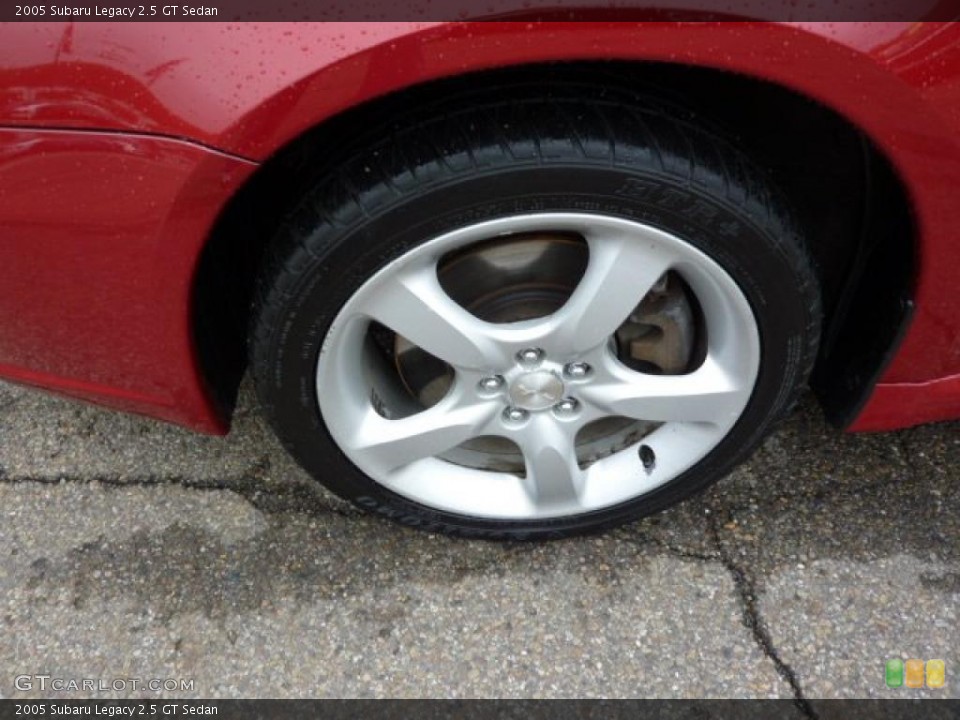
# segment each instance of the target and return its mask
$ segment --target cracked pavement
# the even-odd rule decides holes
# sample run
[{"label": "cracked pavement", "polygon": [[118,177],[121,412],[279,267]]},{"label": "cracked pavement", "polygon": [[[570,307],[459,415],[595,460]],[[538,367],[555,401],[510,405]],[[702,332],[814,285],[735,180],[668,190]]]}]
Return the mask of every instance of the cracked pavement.
[{"label": "cracked pavement", "polygon": [[[510,544],[447,539],[401,528],[359,512],[318,488],[291,462],[256,414],[251,391],[245,385],[232,432],[227,438],[204,437],[157,422],[108,412],[7,385],[0,385],[0,619],[0,696],[77,699],[81,694],[15,690],[12,678],[21,673],[68,678],[193,678],[194,690],[167,697],[729,697],[792,698],[795,717],[816,716],[818,698],[960,697],[960,539],[960,422],[874,435],[843,435],[828,427],[810,397],[765,443],[753,459],[706,493],[671,511],[597,537],[538,544]],[[946,660],[947,686],[940,690],[884,687],[883,664],[890,657]]]}]

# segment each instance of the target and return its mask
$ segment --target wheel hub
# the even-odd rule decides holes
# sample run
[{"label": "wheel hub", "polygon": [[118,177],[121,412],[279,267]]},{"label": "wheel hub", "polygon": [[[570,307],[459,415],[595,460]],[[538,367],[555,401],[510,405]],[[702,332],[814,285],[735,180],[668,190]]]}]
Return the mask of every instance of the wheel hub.
[{"label": "wheel hub", "polygon": [[527,372],[519,376],[510,384],[508,393],[511,403],[515,406],[530,411],[539,411],[548,409],[558,403],[563,396],[566,389],[561,378],[554,373],[547,370],[539,371]]},{"label": "wheel hub", "polygon": [[[476,317],[495,323],[527,321],[548,316],[563,307],[582,277],[589,259],[586,243],[576,233],[538,232],[479,242],[456,250],[438,265],[438,279],[445,290]],[[609,341],[610,350],[633,369],[671,374],[687,368],[694,351],[694,319],[681,282],[664,276]],[[501,398],[504,404],[504,418],[509,427],[523,423],[523,413],[552,411],[557,417],[566,420],[577,415],[577,399],[566,396],[590,379],[589,364],[574,360],[563,366],[545,357],[541,348],[531,347],[518,350],[511,365],[502,367],[503,374],[481,379],[482,394]],[[399,335],[395,336],[392,351],[395,364],[407,392],[425,408],[435,405],[452,389],[455,371]],[[612,417],[593,422],[577,433],[576,454],[585,467],[633,443],[654,429],[655,425],[625,418]],[[462,466],[505,471],[520,475],[525,471],[525,461],[519,448],[502,437],[488,436],[471,439],[440,455],[443,459]]]}]

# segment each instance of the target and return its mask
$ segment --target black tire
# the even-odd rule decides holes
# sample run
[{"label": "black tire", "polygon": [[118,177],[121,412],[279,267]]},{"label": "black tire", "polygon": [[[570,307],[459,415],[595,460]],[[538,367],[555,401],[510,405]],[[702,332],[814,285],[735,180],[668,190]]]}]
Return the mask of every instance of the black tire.
[{"label": "black tire", "polygon": [[[561,83],[548,89],[527,86],[440,103],[375,131],[334,169],[315,181],[278,233],[259,279],[250,338],[252,372],[262,407],[283,443],[309,473],[333,492],[365,509],[418,528],[461,536],[513,539],[559,537],[604,529],[663,509],[703,489],[741,462],[792,406],[811,369],[816,353],[821,321],[820,292],[810,256],[786,206],[759,169],[719,133],[681,118],[683,113],[656,100],[623,91],[600,91]],[[741,288],[756,316],[761,343],[760,371],[749,403],[730,433],[698,464],[658,489],[625,503],[594,512],[548,520],[502,521],[452,514],[422,506],[388,490],[361,473],[340,450],[323,423],[313,386],[319,349],[330,324],[343,304],[368,277],[410,248],[467,223],[533,210],[589,211],[632,219],[676,234],[717,261]]]}]

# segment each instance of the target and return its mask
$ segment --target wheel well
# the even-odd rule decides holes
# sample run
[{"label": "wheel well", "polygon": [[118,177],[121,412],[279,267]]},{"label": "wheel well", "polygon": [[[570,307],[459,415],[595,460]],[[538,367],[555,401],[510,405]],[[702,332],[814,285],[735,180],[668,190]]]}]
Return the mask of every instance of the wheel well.
[{"label": "wheel well", "polygon": [[193,292],[193,325],[200,368],[224,416],[230,416],[246,362],[246,341],[252,295],[263,253],[282,219],[302,191],[357,142],[358,128],[372,128],[413,108],[463,92],[492,91],[507,81],[618,83],[655,95],[691,117],[719,128],[751,156],[788,197],[805,232],[821,278],[825,321],[820,353],[811,382],[831,420],[842,426],[852,421],[885,366],[910,318],[914,235],[906,192],[886,159],[862,132],[832,110],[780,86],[723,71],[657,63],[590,62],[544,64],[501,69],[425,83],[363,104],[330,119],[290,143],[263,164],[225,207],[201,256]]}]

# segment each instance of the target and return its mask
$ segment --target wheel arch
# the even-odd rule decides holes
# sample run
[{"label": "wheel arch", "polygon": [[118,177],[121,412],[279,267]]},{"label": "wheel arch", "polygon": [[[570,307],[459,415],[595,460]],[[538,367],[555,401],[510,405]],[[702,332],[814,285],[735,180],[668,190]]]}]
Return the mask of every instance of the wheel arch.
[{"label": "wheel arch", "polygon": [[195,278],[192,309],[194,336],[200,369],[225,418],[230,416],[245,365],[245,346],[251,295],[263,252],[275,228],[304,184],[336,159],[336,149],[349,142],[357,127],[366,127],[410,107],[469,88],[495,90],[508,76],[557,81],[566,76],[606,78],[615,70],[620,82],[633,82],[646,91],[662,92],[665,101],[680,103],[694,115],[723,128],[761,164],[792,201],[808,237],[824,285],[826,319],[821,353],[812,382],[831,419],[841,427],[849,424],[865,402],[909,323],[916,272],[917,240],[908,191],[890,161],[864,130],[835,110],[778,82],[699,65],[627,60],[525,63],[415,83],[401,90],[355,104],[288,139],[271,155],[225,207],[201,256]]}]

